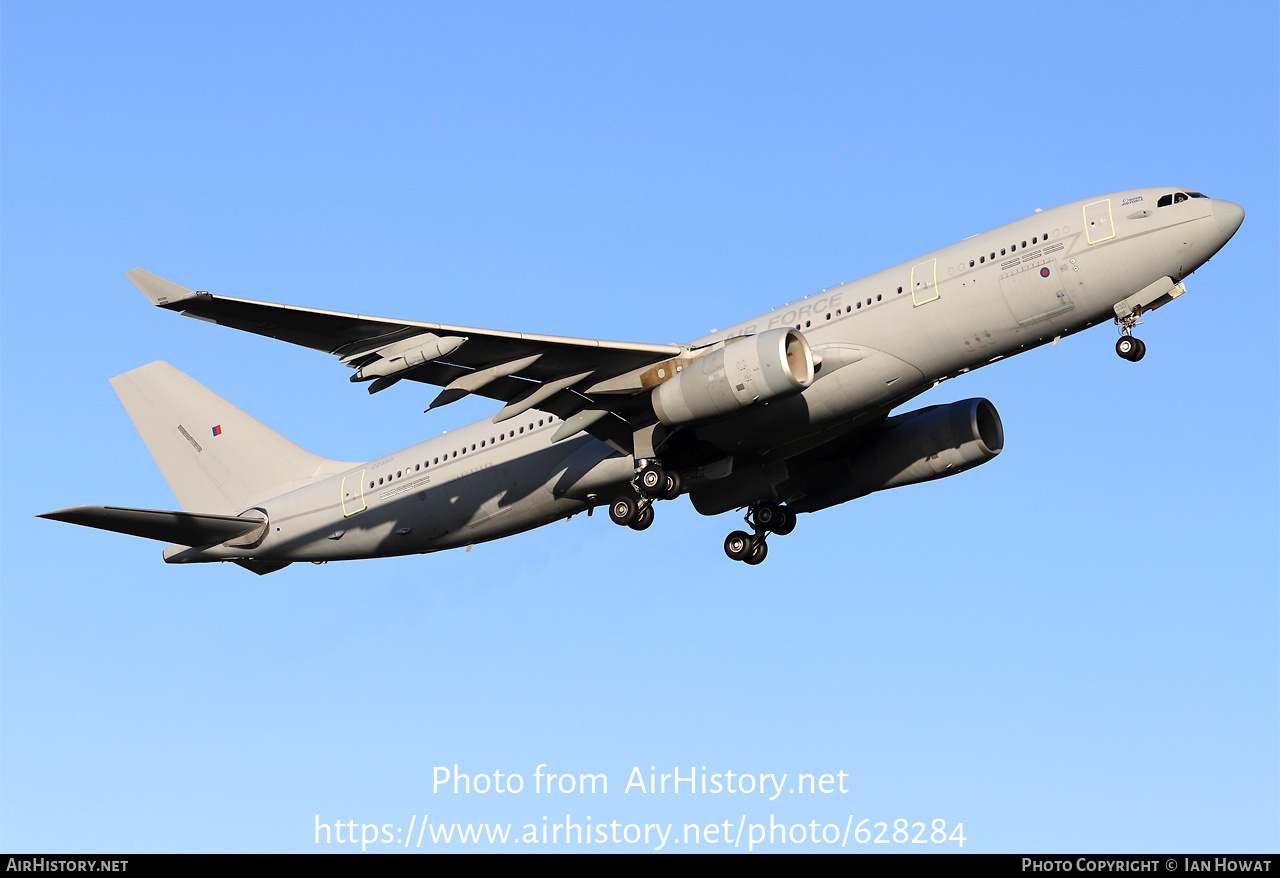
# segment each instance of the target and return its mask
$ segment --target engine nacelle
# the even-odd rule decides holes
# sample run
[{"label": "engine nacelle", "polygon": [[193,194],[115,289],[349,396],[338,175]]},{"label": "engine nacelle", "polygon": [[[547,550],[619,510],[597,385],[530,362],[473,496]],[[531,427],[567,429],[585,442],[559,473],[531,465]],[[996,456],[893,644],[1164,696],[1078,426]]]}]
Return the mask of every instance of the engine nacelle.
[{"label": "engine nacelle", "polygon": [[847,461],[847,477],[834,479],[828,488],[812,492],[790,505],[797,511],[814,511],[885,489],[918,483],[957,474],[991,460],[1002,451],[1004,440],[1003,427],[996,408],[986,399],[976,398],[910,412],[888,420],[889,429]]},{"label": "engine nacelle", "polygon": [[812,383],[814,376],[814,360],[808,342],[798,330],[787,328],[773,330],[733,341],[701,358],[655,389],[651,398],[655,413],[663,424],[669,426],[704,420],[799,393]]}]

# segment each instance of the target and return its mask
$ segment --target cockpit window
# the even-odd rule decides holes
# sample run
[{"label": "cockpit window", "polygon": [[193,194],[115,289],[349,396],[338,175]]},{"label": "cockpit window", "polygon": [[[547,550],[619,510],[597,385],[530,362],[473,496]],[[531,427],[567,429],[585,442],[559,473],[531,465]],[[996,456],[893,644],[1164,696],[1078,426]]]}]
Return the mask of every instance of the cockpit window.
[{"label": "cockpit window", "polygon": [[1209,197],[1198,192],[1192,191],[1185,192],[1171,193],[1160,197],[1157,202],[1157,207],[1163,207],[1183,202],[1191,198],[1205,198]]}]

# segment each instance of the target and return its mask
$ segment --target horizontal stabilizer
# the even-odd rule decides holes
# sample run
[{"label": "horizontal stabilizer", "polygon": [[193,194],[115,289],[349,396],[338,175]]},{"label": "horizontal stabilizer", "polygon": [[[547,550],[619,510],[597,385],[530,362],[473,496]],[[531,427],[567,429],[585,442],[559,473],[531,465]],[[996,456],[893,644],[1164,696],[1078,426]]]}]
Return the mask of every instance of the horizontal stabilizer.
[{"label": "horizontal stabilizer", "polygon": [[194,513],[101,506],[78,506],[43,514],[37,517],[86,526],[193,547],[219,544],[236,538],[263,526],[265,519]]}]

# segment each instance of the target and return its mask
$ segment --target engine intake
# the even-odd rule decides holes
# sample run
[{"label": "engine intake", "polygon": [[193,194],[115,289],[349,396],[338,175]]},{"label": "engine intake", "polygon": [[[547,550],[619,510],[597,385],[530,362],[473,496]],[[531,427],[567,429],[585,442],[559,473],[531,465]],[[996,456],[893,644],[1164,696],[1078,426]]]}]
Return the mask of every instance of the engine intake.
[{"label": "engine intake", "polygon": [[655,389],[651,398],[654,410],[663,425],[671,426],[704,420],[797,394],[809,386],[814,379],[814,358],[808,342],[799,331],[790,328],[772,330],[753,336],[733,340],[701,358]]}]

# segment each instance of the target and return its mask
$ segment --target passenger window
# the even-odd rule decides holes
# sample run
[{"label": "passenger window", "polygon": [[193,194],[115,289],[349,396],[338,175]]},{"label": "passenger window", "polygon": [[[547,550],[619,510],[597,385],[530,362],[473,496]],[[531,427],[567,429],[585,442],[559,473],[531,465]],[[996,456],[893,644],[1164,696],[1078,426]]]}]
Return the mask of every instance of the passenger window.
[{"label": "passenger window", "polygon": [[985,263],[985,258],[987,257],[980,257],[979,260],[980,263]]},{"label": "passenger window", "polygon": [[969,263],[969,267],[974,267],[975,264],[973,260],[970,260]]}]

